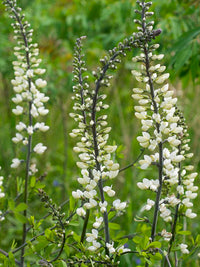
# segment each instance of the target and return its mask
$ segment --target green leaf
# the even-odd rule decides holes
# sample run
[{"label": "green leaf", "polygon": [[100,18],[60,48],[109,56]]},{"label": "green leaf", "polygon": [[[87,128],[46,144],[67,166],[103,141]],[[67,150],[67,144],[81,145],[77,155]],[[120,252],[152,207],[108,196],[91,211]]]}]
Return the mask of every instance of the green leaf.
[{"label": "green leaf", "polygon": [[22,223],[27,223],[28,222],[27,218],[23,215],[19,213],[15,212],[14,213],[14,214],[17,220],[21,222]]},{"label": "green leaf", "polygon": [[26,210],[28,206],[26,206],[28,205],[24,203],[20,203],[14,210],[14,212],[20,212]]},{"label": "green leaf", "polygon": [[195,240],[195,244],[199,246],[200,244],[200,234],[198,234]]},{"label": "green leaf", "polygon": [[139,236],[135,236],[132,240],[133,240],[133,242],[137,244],[142,243],[140,242],[144,239],[143,238]]},{"label": "green leaf", "polygon": [[45,231],[45,235],[48,240],[53,240],[53,232],[49,229],[47,228]]},{"label": "green leaf", "polygon": [[191,232],[189,231],[180,231],[176,234],[185,235],[191,235]]},{"label": "green leaf", "polygon": [[120,230],[120,225],[116,223],[109,223],[109,228],[113,230]]},{"label": "green leaf", "polygon": [[61,264],[62,267],[67,267],[67,264],[63,261],[61,261],[62,266]]},{"label": "green leaf", "polygon": [[73,211],[74,209],[75,204],[75,200],[71,195],[70,199],[69,203],[70,201],[70,211]]},{"label": "green leaf", "polygon": [[159,241],[155,241],[151,243],[147,246],[147,250],[149,248],[160,248],[161,247],[161,243]]},{"label": "green leaf", "polygon": [[184,50],[188,45],[196,36],[200,34],[200,27],[196,27],[196,28],[185,33],[181,36],[180,37],[176,43],[174,44],[173,45],[171,50],[170,51],[170,52],[174,50],[178,51],[180,50]]},{"label": "green leaf", "polygon": [[29,224],[33,226],[33,228],[35,224],[35,220],[34,216],[30,216],[30,218],[28,218]]},{"label": "green leaf", "polygon": [[177,53],[173,58],[173,62],[175,62],[174,67],[175,71],[177,71],[181,69],[187,62],[191,56],[192,54],[192,47],[190,46],[188,46],[187,49],[186,48],[183,52],[182,50],[178,52]]},{"label": "green leaf", "polygon": [[9,264],[10,267],[15,267],[15,260],[14,256],[12,252],[10,252],[8,253],[9,259],[10,266]]},{"label": "green leaf", "polygon": [[162,255],[160,253],[156,253],[153,255],[154,254],[150,254],[150,257],[155,260],[162,260]]},{"label": "green leaf", "polygon": [[36,177],[32,176],[30,182],[31,189],[32,188],[34,188],[36,183]]},{"label": "green leaf", "polygon": [[47,246],[48,246],[49,242],[46,238],[47,237],[41,236],[37,238],[38,243],[35,245],[35,249],[38,251],[39,251]]},{"label": "green leaf", "polygon": [[11,200],[11,198],[8,202],[9,209],[12,211],[15,209],[15,204],[14,200]]}]

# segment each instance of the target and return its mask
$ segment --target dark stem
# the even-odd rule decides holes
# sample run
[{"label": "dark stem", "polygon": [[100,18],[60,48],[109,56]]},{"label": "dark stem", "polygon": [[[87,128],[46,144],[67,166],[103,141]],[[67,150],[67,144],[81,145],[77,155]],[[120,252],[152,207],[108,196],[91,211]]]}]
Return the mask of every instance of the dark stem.
[{"label": "dark stem", "polygon": [[152,226],[151,235],[151,241],[153,242],[155,237],[157,224],[159,209],[159,203],[161,195],[162,187],[162,180],[163,164],[163,147],[162,143],[159,143],[159,185],[156,197],[154,212],[154,214]]},{"label": "dark stem", "polygon": [[[159,186],[157,191],[155,204],[154,209],[154,213],[152,226],[151,231],[151,242],[153,242],[156,234],[157,222],[158,221],[159,205],[162,189],[162,183],[163,163],[163,143],[161,142],[158,144],[159,148],[159,162],[158,166],[159,174]],[[154,98],[155,96],[154,91],[154,87],[150,71],[149,72],[150,65],[149,54],[148,56],[149,51],[147,47],[146,46],[145,47],[146,41],[143,46],[145,57],[146,74],[149,79],[148,84],[149,82],[151,97],[153,108],[155,113],[158,114],[158,108]],[[142,13],[142,24],[143,34],[146,35],[145,14],[145,7],[143,4]],[[160,124],[156,122],[156,127],[158,134],[160,131]],[[147,262],[145,265],[147,267],[150,265]],[[144,0],[143,3],[144,5]]]},{"label": "dark stem", "polygon": [[86,232],[88,222],[90,213],[90,210],[86,210],[86,216],[85,216],[83,228],[80,241],[82,244],[84,241],[84,240]]},{"label": "dark stem", "polygon": [[146,149],[141,149],[141,151],[139,155],[134,162],[125,167],[124,167],[118,171],[120,172],[124,171],[129,168],[134,166],[135,163],[140,159],[143,154],[145,150]]},{"label": "dark stem", "polygon": [[[96,116],[96,107],[98,96],[99,90],[101,86],[101,83],[105,76],[109,68],[112,63],[122,52],[121,50],[117,51],[114,51],[116,52],[112,55],[108,61],[103,67],[100,73],[100,75],[96,82],[96,86],[95,91],[93,98],[93,102],[91,115],[91,119],[92,119],[94,123],[92,126],[93,141],[95,157],[96,165],[96,169],[100,171],[100,165],[98,161],[99,152],[97,138],[96,123],[97,125]],[[110,241],[109,227],[108,216],[107,210],[106,210],[103,215],[105,229],[104,227],[105,235],[105,243],[109,243]],[[103,203],[105,200],[103,188],[103,182],[101,176],[98,182],[99,192],[100,192],[101,202]],[[129,43],[123,47],[123,51],[130,49],[135,43],[131,38],[130,40],[130,45]],[[109,251],[105,245],[105,250],[107,255],[109,255]]]},{"label": "dark stem", "polygon": [[[58,221],[62,230],[63,237],[62,240],[61,246],[59,250],[59,252],[55,258],[50,261],[47,262],[50,263],[51,263],[55,261],[59,258],[62,253],[64,249],[66,238],[65,227],[62,221],[62,219],[60,215],[58,215]],[[51,207],[52,211],[56,213],[57,212],[55,208],[51,205],[50,204],[50,209]]]},{"label": "dark stem", "polygon": [[[43,232],[39,234],[30,239],[28,242],[26,242],[17,248],[12,251],[13,255],[14,254],[21,250],[25,247],[31,242],[31,243],[35,241],[39,236],[41,236],[45,235],[45,232]],[[77,212],[73,212],[66,220],[66,221],[70,221],[72,218],[76,213]],[[54,226],[49,229],[52,230],[53,230],[57,228],[57,226]]]},{"label": "dark stem", "polygon": [[[9,255],[9,254],[3,250],[1,249],[0,248],[0,253],[7,257],[8,259]],[[20,267],[21,263],[17,260],[15,258],[15,263],[19,265]]]},{"label": "dark stem", "polygon": [[[25,49],[27,49],[26,53],[24,54],[26,55],[27,69],[28,70],[31,68],[29,54],[29,47],[25,29],[22,23],[21,19],[18,14],[14,7],[10,1],[7,1],[11,9],[15,16],[17,22],[19,23],[21,34],[23,38]],[[26,167],[25,179],[24,198],[24,202],[28,207],[28,189],[29,173],[30,161],[31,157],[32,143],[32,137],[33,136],[29,135],[28,140],[27,150]],[[32,117],[31,113],[32,101],[29,101],[28,113],[29,125],[30,126],[32,126]],[[26,239],[27,232],[26,229],[26,223],[24,223],[23,226],[22,240],[22,244],[25,243]],[[24,254],[25,248],[22,248],[21,255],[21,267],[25,266],[24,265]],[[28,78],[28,87],[29,93],[31,90],[31,80],[32,79]],[[25,209],[23,214],[26,219],[27,217],[27,209]]]},{"label": "dark stem", "polygon": [[[176,206],[174,218],[174,221],[172,225],[172,236],[169,243],[168,253],[168,257],[171,251],[172,246],[175,239],[176,233],[176,228],[178,217],[179,204],[176,205]],[[178,185],[181,185],[181,163],[179,162],[178,166],[179,170],[178,179]],[[181,143],[178,147],[179,155],[181,154]],[[178,192],[177,197],[177,199],[180,199],[180,195]]]}]

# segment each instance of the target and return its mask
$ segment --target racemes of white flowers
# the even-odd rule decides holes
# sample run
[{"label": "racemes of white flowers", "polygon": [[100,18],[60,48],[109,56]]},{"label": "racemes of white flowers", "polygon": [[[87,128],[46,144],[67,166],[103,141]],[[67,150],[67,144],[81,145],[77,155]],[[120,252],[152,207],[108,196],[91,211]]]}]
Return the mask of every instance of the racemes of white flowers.
[{"label": "racemes of white flowers", "polygon": [[[135,110],[135,116],[141,121],[142,133],[137,139],[141,147],[145,148],[146,154],[143,159],[139,161],[141,169],[145,170],[154,165],[158,167],[159,177],[153,177],[145,178],[136,185],[141,189],[156,192],[157,196],[157,203],[153,200],[148,199],[146,204],[142,210],[151,210],[158,208],[161,217],[166,223],[170,223],[168,229],[170,229],[171,222],[174,220],[172,214],[179,211],[181,207],[186,217],[193,218],[197,216],[192,211],[192,200],[197,197],[198,186],[194,186],[194,181],[197,175],[193,170],[193,166],[185,164],[185,160],[192,157],[192,153],[187,152],[190,150],[188,143],[189,142],[187,130],[183,117],[176,105],[177,99],[174,95],[174,91],[169,89],[169,84],[165,82],[169,77],[169,73],[164,73],[166,67],[159,62],[164,58],[163,54],[157,55],[155,51],[159,48],[159,44],[150,44],[147,39],[149,32],[156,33],[153,29],[154,21],[147,21],[147,17],[151,16],[154,12],[147,12],[152,2],[136,1],[144,12],[135,11],[142,16],[140,20],[135,20],[136,23],[139,24],[137,36],[143,37],[144,41],[140,43],[141,54],[133,58],[133,62],[140,62],[140,70],[133,70],[132,74],[139,83],[138,87],[133,89],[132,97],[136,101]],[[165,240],[170,241],[172,234],[164,229],[161,235]],[[155,225],[157,223],[156,214],[154,210]],[[152,238],[157,234],[154,230]]]},{"label": "racemes of white flowers", "polygon": [[[21,13],[21,8],[17,7],[15,0],[6,0],[4,3],[10,13],[10,17],[15,21],[12,25],[15,34],[14,38],[17,42],[17,44],[14,48],[14,53],[17,59],[13,63],[14,72],[15,78],[11,81],[15,95],[12,100],[16,106],[11,110],[15,115],[19,117],[19,121],[16,126],[17,134],[11,139],[15,143],[21,143],[25,146],[31,146],[32,140],[32,135],[34,135],[36,131],[46,132],[49,128],[44,122],[39,122],[40,117],[45,115],[50,111],[43,105],[50,99],[41,91],[47,84],[47,82],[39,77],[37,76],[44,74],[46,70],[40,67],[41,59],[38,58],[39,54],[38,44],[34,43],[32,39],[33,30],[31,29],[30,25],[25,19],[25,15]],[[33,152],[41,154],[45,151],[46,147],[40,143],[35,145]],[[16,169],[24,160],[15,158],[12,162],[11,167]]]},{"label": "racemes of white flowers", "polygon": [[[127,204],[118,200],[111,202],[110,199],[116,195],[112,185],[104,185],[104,181],[108,182],[117,176],[119,172],[119,164],[114,161],[112,156],[118,146],[108,144],[109,134],[112,128],[107,125],[107,115],[102,114],[102,111],[107,110],[109,106],[103,103],[107,95],[103,94],[99,94],[94,90],[91,89],[87,81],[88,77],[85,73],[86,71],[85,62],[81,53],[82,47],[82,40],[84,37],[77,39],[75,48],[74,69],[74,80],[76,84],[73,88],[74,95],[71,97],[74,102],[74,113],[70,113],[70,116],[75,120],[78,125],[77,129],[73,129],[70,135],[73,138],[78,138],[79,140],[73,149],[75,153],[77,153],[79,157],[77,164],[81,171],[81,176],[77,180],[80,186],[80,188],[72,192],[72,196],[76,199],[80,199],[84,205],[80,208],[77,208],[76,212],[79,216],[84,217],[87,210],[94,209],[95,216],[90,215],[90,222],[92,222],[92,227],[91,232],[86,234],[86,241],[93,244],[87,248],[91,251],[95,251],[102,247],[102,243],[100,241],[98,229],[104,224],[108,223],[107,218],[108,210],[113,209],[118,213],[123,211]],[[116,249],[108,249],[110,250],[117,253]],[[97,75],[95,71],[93,75]],[[96,79],[96,84],[98,83]]]},{"label": "racemes of white flowers", "polygon": [[[0,201],[1,203],[1,199],[5,197],[5,193],[3,191],[3,181],[4,177],[2,176],[0,176]],[[2,212],[0,209],[0,221],[3,221],[5,219],[3,215],[2,216]],[[1,166],[0,169],[1,171]]]}]

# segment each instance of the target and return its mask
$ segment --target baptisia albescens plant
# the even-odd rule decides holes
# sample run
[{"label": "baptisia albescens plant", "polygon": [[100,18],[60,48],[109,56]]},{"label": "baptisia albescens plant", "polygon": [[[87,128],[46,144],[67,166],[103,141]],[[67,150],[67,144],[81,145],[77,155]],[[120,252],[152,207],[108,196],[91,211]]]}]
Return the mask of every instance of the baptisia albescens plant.
[{"label": "baptisia albescens plant", "polygon": [[[157,176],[148,174],[149,175],[136,185],[142,190],[148,190],[154,192],[151,199],[147,199],[147,202],[141,211],[153,211],[153,216],[151,226],[151,233],[148,240],[150,244],[156,240],[161,241],[164,252],[169,265],[170,252],[179,246],[180,251],[184,254],[188,254],[187,244],[183,244],[180,237],[177,236],[182,227],[184,218],[195,218],[196,214],[192,210],[193,205],[192,200],[197,197],[198,186],[194,186],[194,181],[197,175],[197,172],[192,172],[194,167],[188,161],[193,155],[190,151],[188,143],[189,142],[187,128],[182,115],[177,106],[177,98],[173,96],[175,91],[169,89],[169,84],[165,82],[169,77],[169,73],[165,73],[166,67],[159,63],[164,58],[164,54],[155,54],[160,44],[152,44],[144,38],[140,45],[141,54],[133,58],[133,62],[140,62],[140,70],[133,70],[132,73],[139,84],[139,88],[133,88],[133,99],[139,102],[134,107],[136,117],[141,120],[142,128],[142,135],[137,137],[141,147],[145,149],[145,154],[143,159],[139,161],[141,170],[147,170],[153,165],[157,170]],[[145,3],[145,1],[136,1],[139,5],[140,9],[135,11],[140,15],[140,19],[134,21],[138,24],[138,32],[134,34],[137,37],[145,36],[148,32],[153,30],[154,21],[149,21],[148,17],[152,16],[154,12],[149,12],[148,10],[151,3]],[[155,243],[159,248],[161,244]]]},{"label": "baptisia albescens plant", "polygon": [[[1,204],[1,199],[5,197],[5,193],[3,191],[3,181],[4,177],[2,176],[0,176],[0,202]],[[3,221],[5,219],[3,215],[1,209],[0,211],[0,221]],[[1,166],[0,169],[1,171]]]},{"label": "baptisia albescens plant", "polygon": [[[16,144],[20,143],[26,147],[25,153],[18,153],[20,158],[14,158],[10,167],[14,169],[19,168],[23,165],[25,175],[24,180],[24,192],[22,193],[24,197],[23,201],[25,205],[23,215],[26,221],[27,217],[27,213],[29,189],[30,178],[38,171],[35,163],[32,159],[32,154],[43,154],[47,147],[40,143],[34,144],[33,135],[38,131],[46,132],[49,128],[39,118],[40,116],[44,116],[50,111],[44,107],[44,103],[48,101],[49,97],[45,96],[46,95],[40,91],[47,85],[47,82],[39,77],[41,75],[45,73],[45,69],[40,68],[41,59],[38,58],[39,54],[38,44],[33,42],[32,38],[33,30],[25,19],[25,15],[21,13],[21,8],[17,7],[17,4],[15,0],[11,1],[7,0],[2,2],[6,6],[11,18],[15,21],[12,25],[15,34],[14,38],[17,42],[17,46],[14,47],[14,54],[17,59],[13,63],[15,78],[11,81],[15,95],[12,100],[16,106],[11,110],[19,119],[18,123],[16,126],[16,136],[11,139]],[[26,243],[27,228],[27,224],[23,224],[22,244]],[[24,258],[24,248],[21,249],[21,266],[23,266]]]},{"label": "baptisia albescens plant", "polygon": [[[74,119],[76,126],[69,135],[77,141],[72,150],[78,154],[77,166],[79,174],[76,185],[71,197],[59,206],[54,203],[50,196],[41,188],[40,177],[36,179],[37,171],[37,165],[32,155],[43,154],[47,148],[41,142],[37,143],[33,137],[37,131],[46,132],[49,128],[39,117],[47,115],[49,111],[44,104],[50,99],[41,91],[48,84],[38,76],[44,74],[46,70],[40,67],[39,50],[37,44],[33,43],[32,36],[33,31],[17,6],[16,0],[5,0],[3,2],[14,21],[13,25],[17,45],[14,49],[17,60],[13,62],[15,78],[11,81],[15,94],[12,100],[16,106],[11,111],[20,118],[16,128],[16,135],[11,139],[15,144],[21,144],[17,157],[12,160],[11,168],[18,173],[24,174],[22,185],[10,209],[0,213],[0,221],[6,221],[6,215],[13,212],[22,225],[22,237],[20,241],[13,242],[12,248],[7,252],[0,248],[0,262],[5,266],[113,266],[121,266],[120,259],[126,254],[139,258],[141,266],[178,266],[185,254],[189,254],[190,250],[184,235],[189,234],[187,230],[187,218],[191,219],[196,217],[196,213],[192,210],[193,204],[192,200],[197,197],[198,187],[193,184],[197,174],[190,163],[190,159],[193,155],[189,151],[189,137],[184,118],[177,105],[177,99],[166,81],[169,77],[169,73],[165,73],[166,67],[160,64],[165,55],[155,53],[160,45],[151,43],[162,31],[153,29],[154,22],[148,19],[154,14],[148,11],[153,2],[137,1],[139,8],[136,12],[140,17],[134,21],[138,25],[137,32],[129,38],[122,41],[114,48],[108,51],[107,55],[100,60],[100,66],[89,75],[82,51],[82,43],[84,36],[76,40],[73,67],[74,80],[73,93],[73,111],[69,115]],[[105,87],[109,87],[113,72],[121,62],[121,58],[126,56],[127,52],[134,49],[141,50],[139,55],[135,56],[133,60],[135,67],[140,66],[131,72],[138,83],[134,88],[132,96],[135,102],[135,116],[141,120],[142,133],[137,139],[141,147],[141,153],[135,162],[121,169],[116,159],[117,145],[113,145],[110,136],[111,128],[108,124],[108,114],[109,106],[106,102]],[[137,182],[137,187],[146,192],[147,200],[132,223],[139,224],[136,232],[117,238],[115,230],[119,230],[118,224],[112,223],[126,211],[128,202],[120,200],[115,190],[115,182],[119,173],[128,168],[134,166],[137,161],[140,168],[144,174],[143,180]],[[38,193],[41,201],[48,210],[48,214],[37,220],[32,216],[29,197]],[[2,185],[4,177],[0,176],[0,200],[5,197]],[[70,206],[64,213],[61,209],[69,202]],[[74,227],[72,220],[79,223],[78,229]],[[194,242],[193,249],[199,248]],[[52,220],[47,220],[50,215]],[[129,239],[133,240],[132,244]]]}]

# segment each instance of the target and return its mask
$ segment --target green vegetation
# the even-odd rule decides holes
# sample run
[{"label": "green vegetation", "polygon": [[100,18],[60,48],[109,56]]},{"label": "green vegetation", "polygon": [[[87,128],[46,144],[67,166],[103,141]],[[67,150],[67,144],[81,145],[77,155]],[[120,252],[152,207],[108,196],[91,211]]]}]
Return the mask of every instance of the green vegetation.
[{"label": "green vegetation", "polygon": [[[41,133],[37,135],[38,140],[45,144],[48,148],[44,155],[38,157],[37,167],[39,171],[36,178],[32,178],[30,185],[29,203],[32,216],[29,219],[29,224],[39,229],[40,223],[44,229],[53,225],[52,220],[37,221],[48,213],[44,207],[35,191],[42,187],[57,205],[67,201],[61,210],[70,216],[74,204],[70,193],[78,188],[76,178],[80,175],[76,165],[77,155],[73,152],[74,140],[68,136],[74,127],[74,121],[69,117],[73,104],[71,99],[73,82],[72,78],[74,45],[77,38],[81,36],[88,36],[84,42],[84,51],[89,72],[98,66],[99,59],[126,37],[131,35],[137,28],[133,21],[136,16],[134,9],[136,0],[36,0],[32,1],[21,0],[20,4],[34,31],[34,41],[39,43],[40,55],[43,60],[42,64],[47,70],[45,75],[48,85],[43,91],[51,98],[47,105],[49,112],[45,123],[51,127],[47,133]],[[191,140],[191,149],[194,154],[194,162],[195,168],[199,173],[200,169],[200,58],[200,8],[198,0],[170,0],[166,1],[154,0],[152,8],[155,12],[155,28],[162,28],[162,34],[156,38],[160,46],[158,53],[166,55],[164,63],[170,74],[170,85],[178,99],[178,106],[185,116]],[[26,220],[21,213],[27,208],[23,203],[20,195],[23,191],[24,183],[20,173],[10,169],[10,165],[13,158],[17,157],[18,150],[11,140],[15,135],[16,120],[11,111],[14,106],[11,99],[14,95],[11,82],[13,78],[12,61],[14,60],[13,49],[15,45],[11,25],[11,20],[8,16],[2,3],[0,6],[0,145],[1,155],[0,160],[1,172],[4,177],[4,189],[6,196],[0,203],[0,210],[7,211],[6,218],[0,225],[0,247],[8,252],[11,246],[13,250],[21,244],[21,226]],[[113,145],[117,144],[116,158],[122,168],[135,161],[140,153],[140,147],[136,138],[141,133],[139,122],[134,115],[134,102],[131,98],[132,88],[138,85],[131,74],[134,64],[131,59],[140,51],[136,49],[127,55],[118,68],[109,88],[103,88],[108,96],[107,102],[110,106],[108,121],[113,130],[110,134]],[[111,231],[118,230],[120,224],[123,230],[118,231],[118,237],[125,235],[133,234],[137,231],[142,231],[141,240],[144,233],[150,231],[134,221],[139,210],[145,203],[148,196],[144,195],[144,191],[138,190],[136,183],[142,180],[144,175],[136,165],[120,173],[115,181],[114,188],[119,199],[129,202],[126,212],[111,225]],[[199,240],[200,226],[199,221],[200,211],[198,203],[199,195],[194,202],[197,217],[187,223],[192,235],[182,232],[178,233],[189,243],[198,248],[192,255],[183,257],[182,267],[193,267],[200,266],[200,260],[197,256],[200,244]],[[51,231],[46,230],[44,236],[40,236],[34,249],[37,255],[47,244],[47,240],[56,238]],[[140,266],[140,259],[134,253],[122,256],[120,266]],[[72,223],[68,236],[72,229],[79,235],[82,230],[82,220],[78,219]],[[12,253],[6,266],[14,266]],[[26,252],[28,258],[31,253],[31,243]],[[140,242],[138,237],[134,237],[134,243]],[[46,255],[50,255],[52,247],[49,247]],[[65,252],[68,256],[71,250],[67,247]],[[64,262],[60,262],[57,266],[66,266]],[[34,229],[30,234],[29,239],[34,235]],[[134,249],[133,241],[129,246]],[[149,170],[149,177],[154,175]],[[3,257],[0,253],[0,264]],[[93,81],[90,75],[88,81]],[[199,184],[198,177],[195,185]]]}]

